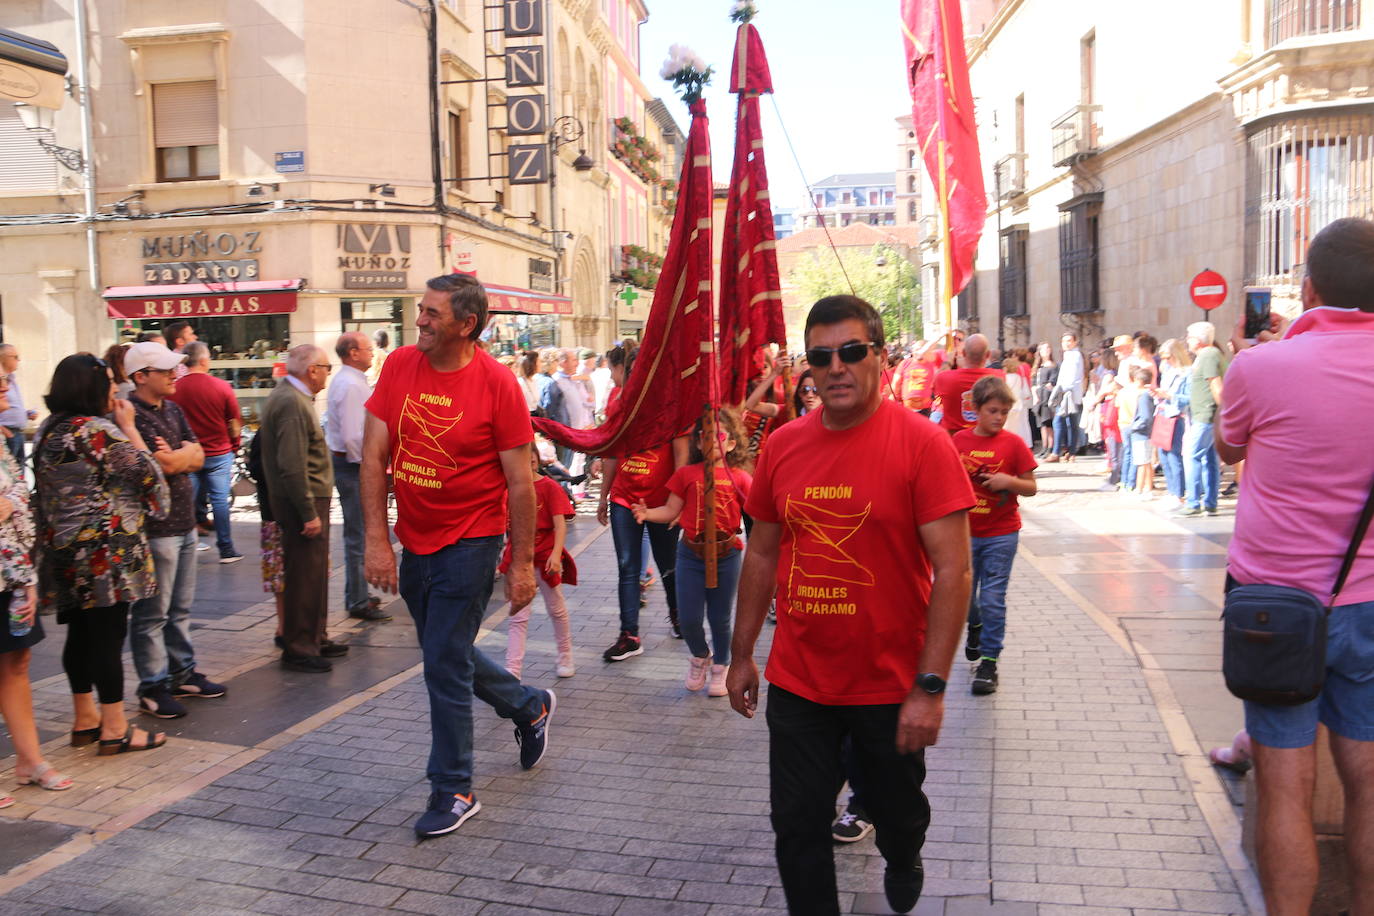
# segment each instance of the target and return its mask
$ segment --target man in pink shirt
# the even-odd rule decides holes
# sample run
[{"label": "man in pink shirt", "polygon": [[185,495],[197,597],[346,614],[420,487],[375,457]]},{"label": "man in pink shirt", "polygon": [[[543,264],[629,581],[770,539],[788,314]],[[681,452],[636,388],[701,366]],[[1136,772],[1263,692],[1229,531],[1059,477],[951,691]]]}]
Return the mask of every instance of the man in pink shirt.
[{"label": "man in pink shirt", "polygon": [[[1281,341],[1240,351],[1224,377],[1225,404],[1214,428],[1218,453],[1227,464],[1247,461],[1228,557],[1229,583],[1282,585],[1304,589],[1328,601],[1360,512],[1374,484],[1374,391],[1369,360],[1374,352],[1374,220],[1344,219],[1328,224],[1311,242],[1302,289],[1303,312]],[[1374,730],[1374,537],[1366,539],[1328,621],[1327,680],[1319,698],[1297,707],[1245,702],[1246,726],[1253,746],[1258,792],[1258,847],[1260,878],[1270,914],[1307,913],[1319,878],[1312,820],[1318,721],[1330,728],[1332,748],[1346,794],[1346,830],[1354,912],[1374,912]]]}]

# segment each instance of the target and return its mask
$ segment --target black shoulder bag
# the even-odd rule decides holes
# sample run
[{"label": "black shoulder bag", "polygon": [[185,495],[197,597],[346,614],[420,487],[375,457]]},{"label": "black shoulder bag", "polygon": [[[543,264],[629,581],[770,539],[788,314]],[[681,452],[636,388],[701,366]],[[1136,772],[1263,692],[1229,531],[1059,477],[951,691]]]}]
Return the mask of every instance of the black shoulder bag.
[{"label": "black shoulder bag", "polygon": [[1325,604],[1315,595],[1303,589],[1267,584],[1238,585],[1230,589],[1224,600],[1223,671],[1228,690],[1238,698],[1271,705],[1292,706],[1311,701],[1321,693],[1326,671],[1327,617],[1346,581],[1374,515],[1374,489],[1361,513],[1329,601]]}]

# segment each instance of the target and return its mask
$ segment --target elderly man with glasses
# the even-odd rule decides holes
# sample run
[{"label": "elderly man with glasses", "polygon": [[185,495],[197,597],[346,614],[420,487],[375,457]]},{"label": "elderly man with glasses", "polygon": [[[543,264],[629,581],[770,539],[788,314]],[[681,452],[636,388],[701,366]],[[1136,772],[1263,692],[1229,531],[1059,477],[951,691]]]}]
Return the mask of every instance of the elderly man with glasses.
[{"label": "elderly man with glasses", "polygon": [[290,349],[286,361],[287,376],[278,383],[262,409],[259,433],[264,470],[272,483],[270,490],[271,509],[281,530],[284,570],[282,667],[306,673],[325,673],[333,668],[328,658],[345,655],[348,647],[329,641],[324,634],[328,610],[329,536],[329,510],[334,477],[330,452],[314,404],[315,398],[327,385],[331,367],[327,354],[315,345],[300,345]]}]

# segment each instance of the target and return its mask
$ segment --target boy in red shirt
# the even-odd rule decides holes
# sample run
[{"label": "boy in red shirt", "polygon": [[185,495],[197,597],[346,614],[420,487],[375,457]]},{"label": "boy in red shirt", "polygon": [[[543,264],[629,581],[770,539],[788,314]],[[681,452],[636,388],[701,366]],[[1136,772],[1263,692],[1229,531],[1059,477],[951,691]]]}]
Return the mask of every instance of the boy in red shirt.
[{"label": "boy in red shirt", "polygon": [[[567,521],[575,516],[573,505],[560,485],[553,479],[540,473],[540,459],[536,451],[531,456],[536,506],[534,560],[537,585],[554,628],[557,647],[556,674],[561,678],[574,676],[575,669],[569,619],[561,584],[577,585],[577,573],[573,558],[565,549]],[[531,603],[510,617],[506,655],[506,668],[517,680],[521,677],[528,625],[532,607]],[[499,571],[507,574],[511,563],[511,545],[508,539]]]},{"label": "boy in red shirt", "polygon": [[996,692],[998,681],[997,665],[1005,630],[1007,587],[1021,528],[1017,497],[1035,495],[1038,489],[1033,470],[1038,467],[1029,449],[1019,436],[1002,429],[1016,399],[1003,379],[988,376],[975,383],[970,394],[977,418],[975,427],[954,434],[953,442],[973,482],[976,504],[969,512],[973,578],[969,609],[969,625],[965,651],[967,659],[978,662],[972,682],[972,693],[979,696]]}]

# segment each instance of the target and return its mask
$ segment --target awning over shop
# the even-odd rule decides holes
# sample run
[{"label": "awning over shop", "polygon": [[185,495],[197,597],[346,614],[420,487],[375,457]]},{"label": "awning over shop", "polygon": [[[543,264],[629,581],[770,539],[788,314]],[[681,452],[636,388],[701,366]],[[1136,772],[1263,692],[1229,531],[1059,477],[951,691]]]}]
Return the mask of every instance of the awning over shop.
[{"label": "awning over shop", "polygon": [[518,288],[484,284],[488,300],[489,312],[495,314],[572,315],[572,302],[570,298]]},{"label": "awning over shop", "polygon": [[303,278],[286,280],[249,281],[209,284],[186,284],[153,286],[109,287],[103,293],[109,317],[116,319],[226,317],[295,312],[297,302],[297,293],[306,284]]},{"label": "awning over shop", "polygon": [[64,55],[53,45],[48,42],[6,29],[0,28],[0,99],[19,102],[52,109],[60,108],[63,102],[68,64]]}]

